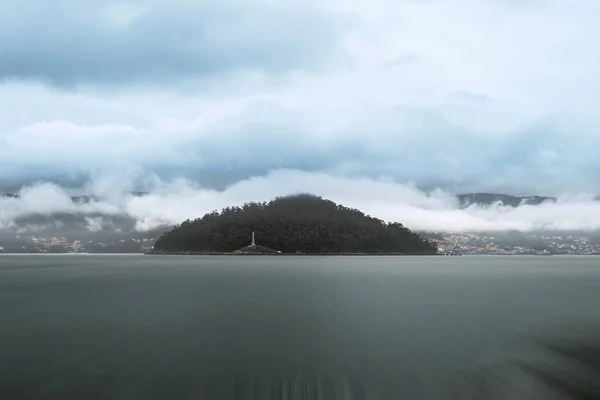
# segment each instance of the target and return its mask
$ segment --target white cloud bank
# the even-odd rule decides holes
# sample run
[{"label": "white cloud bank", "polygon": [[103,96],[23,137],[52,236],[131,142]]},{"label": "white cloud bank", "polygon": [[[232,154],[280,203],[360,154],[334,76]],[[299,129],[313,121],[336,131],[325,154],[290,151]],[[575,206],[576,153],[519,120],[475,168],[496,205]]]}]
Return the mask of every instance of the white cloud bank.
[{"label": "white cloud bank", "polygon": [[[11,226],[15,219],[35,213],[45,215],[61,212],[96,215],[100,214],[129,216],[137,222],[137,229],[143,231],[165,224],[177,224],[187,219],[194,219],[214,210],[251,201],[267,201],[279,196],[302,192],[315,194],[387,221],[400,222],[414,230],[458,232],[464,231],[600,230],[600,202],[592,201],[593,196],[584,194],[559,197],[558,202],[514,208],[499,206],[483,207],[473,206],[461,210],[455,197],[440,190],[427,193],[419,190],[410,184],[400,184],[388,179],[346,178],[320,173],[310,173],[294,170],[279,170],[270,172],[267,176],[256,177],[236,183],[222,191],[203,188],[187,180],[162,181],[154,176],[142,180],[149,194],[139,197],[129,194],[140,180],[133,175],[122,177],[119,190],[108,191],[111,195],[107,197],[107,182],[112,182],[111,178],[101,177],[82,188],[86,193],[99,196],[99,200],[84,204],[75,204],[70,199],[71,192],[49,183],[42,183],[22,189],[19,198],[0,198],[0,226]],[[98,229],[99,223],[97,219],[89,218],[89,230]]]}]

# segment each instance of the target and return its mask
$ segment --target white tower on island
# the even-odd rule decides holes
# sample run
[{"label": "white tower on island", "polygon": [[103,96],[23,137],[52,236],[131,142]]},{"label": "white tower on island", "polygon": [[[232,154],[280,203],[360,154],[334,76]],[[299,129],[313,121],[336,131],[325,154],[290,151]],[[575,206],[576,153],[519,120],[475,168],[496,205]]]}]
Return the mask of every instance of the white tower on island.
[{"label": "white tower on island", "polygon": [[252,234],[252,239],[251,246],[256,246],[255,241],[255,235],[253,231]]}]

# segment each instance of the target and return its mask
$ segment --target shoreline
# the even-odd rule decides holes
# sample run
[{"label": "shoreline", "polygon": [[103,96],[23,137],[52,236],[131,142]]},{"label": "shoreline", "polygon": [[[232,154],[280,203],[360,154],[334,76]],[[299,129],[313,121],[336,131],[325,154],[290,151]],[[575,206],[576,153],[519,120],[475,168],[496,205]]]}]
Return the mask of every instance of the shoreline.
[{"label": "shoreline", "polygon": [[272,254],[274,253],[256,254],[236,254],[228,252],[156,252],[152,251],[143,254],[150,255],[186,256],[233,256],[237,257],[242,256],[438,256],[441,254],[423,254],[401,253],[304,253],[300,254],[294,253],[280,253]]},{"label": "shoreline", "polygon": [[[148,255],[187,256],[430,256],[457,257],[457,255],[435,254],[394,253],[316,253],[298,254],[292,253],[270,254],[244,254],[222,253],[200,252],[147,252],[125,253],[91,253],[87,252],[75,253],[54,253],[38,252],[34,253],[18,252],[0,252],[0,256],[94,256],[125,256]],[[565,254],[561,253],[553,254],[512,254],[490,253],[465,253],[461,256],[512,256],[519,257],[576,256],[588,257],[592,256],[599,257],[600,254]]]}]

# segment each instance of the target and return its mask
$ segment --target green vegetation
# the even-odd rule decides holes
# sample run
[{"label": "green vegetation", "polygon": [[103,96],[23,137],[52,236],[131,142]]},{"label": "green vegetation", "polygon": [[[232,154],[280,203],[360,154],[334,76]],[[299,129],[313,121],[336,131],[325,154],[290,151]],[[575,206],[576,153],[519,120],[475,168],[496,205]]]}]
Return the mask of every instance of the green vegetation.
[{"label": "green vegetation", "polygon": [[154,247],[155,252],[175,253],[196,252],[232,252],[248,245],[254,231],[257,244],[286,253],[393,253],[416,254],[436,254],[437,246],[398,223],[386,223],[380,220],[366,215],[355,209],[350,209],[313,195],[302,194],[291,196],[279,197],[267,203],[248,203],[240,207],[228,207],[219,212],[215,211],[193,221],[187,220],[166,233],[158,239]]}]

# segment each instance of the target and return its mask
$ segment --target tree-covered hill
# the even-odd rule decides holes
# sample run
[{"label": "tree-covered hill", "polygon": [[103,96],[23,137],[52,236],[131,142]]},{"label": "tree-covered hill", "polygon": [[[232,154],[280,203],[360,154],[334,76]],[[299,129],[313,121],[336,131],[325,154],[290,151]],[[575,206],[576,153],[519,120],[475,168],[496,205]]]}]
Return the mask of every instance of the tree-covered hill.
[{"label": "tree-covered hill", "polygon": [[433,254],[437,252],[436,246],[399,223],[387,223],[364,214],[358,210],[344,207],[333,202],[310,194],[300,194],[291,196],[279,197],[267,203],[248,203],[240,207],[228,207],[219,212],[215,211],[193,221],[187,220],[166,233],[158,239],[154,247],[154,252],[232,252],[249,244],[253,232],[256,232],[256,243],[286,253],[378,253]]}]

